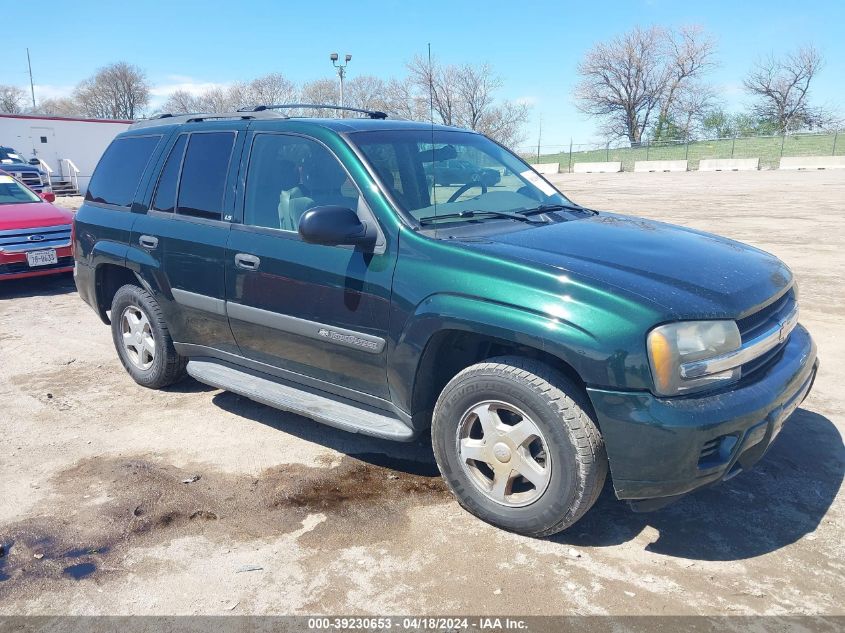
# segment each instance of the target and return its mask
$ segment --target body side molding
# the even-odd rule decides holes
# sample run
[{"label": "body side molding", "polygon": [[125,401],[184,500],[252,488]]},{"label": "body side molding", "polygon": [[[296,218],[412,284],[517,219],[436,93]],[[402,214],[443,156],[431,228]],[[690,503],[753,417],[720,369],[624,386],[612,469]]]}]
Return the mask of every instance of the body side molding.
[{"label": "body side molding", "polygon": [[269,311],[233,302],[226,302],[228,317],[319,340],[325,340],[346,347],[370,353],[377,354],[381,353],[385,345],[385,339],[372,335],[334,326]]},{"label": "body side molding", "polygon": [[216,314],[222,316],[226,316],[226,301],[202,294],[195,293],[180,289],[172,288],[171,291],[176,302],[184,306]]}]

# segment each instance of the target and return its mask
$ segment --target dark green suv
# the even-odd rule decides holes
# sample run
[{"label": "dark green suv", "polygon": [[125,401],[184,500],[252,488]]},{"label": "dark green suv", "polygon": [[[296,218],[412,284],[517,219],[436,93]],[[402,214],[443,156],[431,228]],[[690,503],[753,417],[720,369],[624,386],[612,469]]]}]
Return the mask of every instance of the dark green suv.
[{"label": "dark green suv", "polygon": [[[574,524],[597,499],[609,470],[615,494],[640,509],[654,508],[702,486],[733,476],[757,462],[811,388],[817,368],[815,343],[798,321],[797,295],[791,272],[780,260],[764,252],[721,237],[638,218],[590,210],[573,203],[514,154],[478,133],[388,118],[381,112],[343,111],[347,118],[322,119],[293,116],[287,106],[261,106],[237,113],[162,117],[138,123],[115,139],[100,161],[74,224],[75,277],[80,294],[110,326],[119,357],[134,381],[149,388],[167,387],[187,373],[199,381],[349,431],[402,441],[430,432],[435,455],[444,478],[464,508],[495,525],[527,535],[548,535]],[[465,183],[437,176],[457,159],[476,166]],[[498,172],[495,180],[470,177],[488,170]]]}]

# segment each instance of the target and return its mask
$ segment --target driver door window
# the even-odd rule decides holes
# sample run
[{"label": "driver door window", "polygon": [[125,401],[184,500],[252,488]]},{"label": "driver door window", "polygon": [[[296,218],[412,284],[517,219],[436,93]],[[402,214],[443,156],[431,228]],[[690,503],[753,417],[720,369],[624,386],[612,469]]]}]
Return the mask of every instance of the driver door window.
[{"label": "driver door window", "polygon": [[317,206],[336,205],[358,210],[359,192],[337,159],[323,146],[315,141],[302,137],[277,134],[258,134],[254,139],[247,172],[244,205],[244,224],[287,231],[296,232],[302,215],[309,209]]}]

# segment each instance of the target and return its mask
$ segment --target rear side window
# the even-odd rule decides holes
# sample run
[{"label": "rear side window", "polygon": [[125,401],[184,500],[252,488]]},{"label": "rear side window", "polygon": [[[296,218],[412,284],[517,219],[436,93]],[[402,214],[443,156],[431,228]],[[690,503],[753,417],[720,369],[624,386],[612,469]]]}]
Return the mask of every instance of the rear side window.
[{"label": "rear side window", "polygon": [[161,137],[157,135],[153,136],[125,137],[116,139],[106,150],[97,167],[89,184],[85,197],[87,201],[127,207],[131,204],[143,173]]},{"label": "rear side window", "polygon": [[178,137],[162,170],[152,207],[154,209],[167,212],[173,212],[175,207],[180,168],[182,163],[187,137],[184,133]]},{"label": "rear side window", "polygon": [[178,190],[177,213],[202,218],[218,220],[222,219],[223,201],[226,179],[235,138],[235,134],[231,132],[195,133],[190,136],[184,158]]}]

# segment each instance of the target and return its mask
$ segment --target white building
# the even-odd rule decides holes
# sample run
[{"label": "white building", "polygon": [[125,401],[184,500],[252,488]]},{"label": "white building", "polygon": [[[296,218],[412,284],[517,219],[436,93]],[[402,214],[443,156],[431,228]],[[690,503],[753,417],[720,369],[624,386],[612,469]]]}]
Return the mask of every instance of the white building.
[{"label": "white building", "polygon": [[0,114],[0,146],[12,147],[27,159],[35,157],[41,160],[42,169],[48,172],[56,192],[62,191],[62,183],[72,183],[84,194],[94,169],[106,148],[115,136],[129,127],[134,122],[126,120],[111,120]]}]

